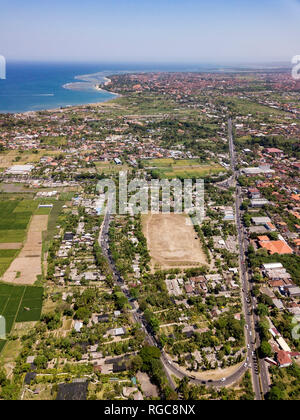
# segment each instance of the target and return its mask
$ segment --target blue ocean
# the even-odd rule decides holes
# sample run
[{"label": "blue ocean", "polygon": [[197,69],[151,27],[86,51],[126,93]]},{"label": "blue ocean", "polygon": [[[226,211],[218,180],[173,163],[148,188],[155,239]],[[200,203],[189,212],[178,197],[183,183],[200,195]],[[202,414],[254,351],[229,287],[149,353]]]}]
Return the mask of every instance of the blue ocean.
[{"label": "blue ocean", "polygon": [[[91,103],[107,101],[115,96],[108,92],[98,91],[94,87],[97,83],[97,77],[99,85],[104,79],[98,74],[106,70],[99,65],[85,64],[23,63],[8,63],[6,69],[6,79],[0,79],[0,112],[5,113],[11,113],[42,110]],[[81,79],[76,79],[76,77],[89,75],[90,74],[96,74],[95,79],[90,81],[85,78]]]},{"label": "blue ocean", "polygon": [[32,63],[8,62],[6,68],[6,80],[0,79],[0,113],[16,113],[52,109],[69,106],[101,102],[107,101],[112,99],[116,96],[106,91],[95,89],[95,86],[105,83],[105,77],[114,74],[138,71],[205,71],[214,70],[212,65],[199,66],[162,65],[126,64],[111,64],[45,63]]}]

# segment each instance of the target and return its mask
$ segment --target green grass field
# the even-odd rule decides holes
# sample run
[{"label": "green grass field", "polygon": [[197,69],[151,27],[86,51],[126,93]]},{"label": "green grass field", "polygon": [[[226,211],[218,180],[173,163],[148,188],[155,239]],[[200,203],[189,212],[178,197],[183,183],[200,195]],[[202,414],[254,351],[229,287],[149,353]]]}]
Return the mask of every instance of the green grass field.
[{"label": "green grass field", "polygon": [[[30,286],[16,286],[3,283],[0,283],[0,314],[5,318],[6,324],[6,334],[10,333],[15,322],[21,322],[38,321],[40,318],[42,307],[43,288]],[[0,353],[3,348],[5,343],[4,340],[0,340]]]},{"label": "green grass field", "polygon": [[113,162],[104,162],[100,161],[98,162],[94,162],[96,167],[97,173],[102,174],[110,175],[117,174],[121,171],[127,171],[131,169],[127,166],[129,165],[117,165]]},{"label": "green grass field", "polygon": [[18,242],[22,242],[25,238],[27,228],[31,217],[33,213],[37,208],[38,202],[32,200],[28,200],[10,200],[0,201],[0,243]]},{"label": "green grass field", "polygon": [[144,165],[145,169],[149,168],[154,176],[161,178],[169,178],[167,179],[178,178],[182,179],[201,178],[207,176],[220,174],[220,172],[224,172],[224,168],[219,165],[214,163],[210,164],[205,164],[201,163],[197,160],[193,159],[189,160],[185,159],[181,160],[175,160],[170,158],[168,159],[153,159],[144,161]]},{"label": "green grass field", "polygon": [[52,208],[38,208],[35,212],[34,214],[37,215],[50,215],[50,214],[52,210]]},{"label": "green grass field", "polygon": [[13,260],[16,256],[19,250],[15,249],[10,249],[12,250],[0,250],[0,277],[2,276],[10,265]]}]

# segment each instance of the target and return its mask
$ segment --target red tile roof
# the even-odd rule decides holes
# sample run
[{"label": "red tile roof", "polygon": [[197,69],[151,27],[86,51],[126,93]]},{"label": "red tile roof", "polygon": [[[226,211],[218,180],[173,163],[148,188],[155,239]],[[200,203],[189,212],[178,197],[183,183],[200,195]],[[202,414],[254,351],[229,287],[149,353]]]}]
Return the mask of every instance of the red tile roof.
[{"label": "red tile roof", "polygon": [[269,285],[272,287],[281,287],[285,286],[285,282],[282,280],[271,280],[273,281],[269,281]]},{"label": "red tile roof", "polygon": [[300,194],[293,194],[292,193],[291,198],[296,201],[300,201]]},{"label": "red tile roof", "polygon": [[263,236],[258,236],[258,240],[262,242],[265,241],[270,241],[269,237],[265,235]]},{"label": "red tile roof", "polygon": [[277,360],[279,365],[282,366],[290,364],[292,364],[292,360],[290,355],[289,353],[282,350],[279,350],[277,353]]},{"label": "red tile roof", "polygon": [[276,229],[276,228],[271,222],[267,222],[266,225],[270,227],[272,229]]},{"label": "red tile roof", "polygon": [[279,149],[275,148],[267,148],[265,149],[267,153],[283,153],[283,151]]},{"label": "red tile roof", "polygon": [[268,251],[271,255],[277,253],[281,255],[288,254],[293,254],[293,250],[291,249],[287,243],[281,240],[276,240],[278,241],[259,241],[259,245],[263,248],[268,250]]}]

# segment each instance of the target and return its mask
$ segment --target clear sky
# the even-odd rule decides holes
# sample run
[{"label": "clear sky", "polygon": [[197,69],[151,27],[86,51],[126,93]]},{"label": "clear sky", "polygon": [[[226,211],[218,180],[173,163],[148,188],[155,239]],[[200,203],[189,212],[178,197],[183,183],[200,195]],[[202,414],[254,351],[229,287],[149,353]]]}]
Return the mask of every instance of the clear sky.
[{"label": "clear sky", "polygon": [[0,0],[0,55],[4,55],[7,59],[22,60],[120,62],[151,62],[212,63],[290,61],[293,55],[300,54],[300,0],[106,0]]}]

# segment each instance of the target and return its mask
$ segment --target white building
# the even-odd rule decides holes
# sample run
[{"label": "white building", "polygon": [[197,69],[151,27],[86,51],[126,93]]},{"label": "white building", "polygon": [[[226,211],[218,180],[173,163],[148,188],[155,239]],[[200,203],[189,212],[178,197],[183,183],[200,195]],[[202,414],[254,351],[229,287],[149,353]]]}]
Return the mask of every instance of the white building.
[{"label": "white building", "polygon": [[7,169],[6,174],[17,175],[26,175],[30,174],[33,169],[34,169],[34,165],[14,165]]},{"label": "white building", "polygon": [[264,271],[265,270],[279,269],[283,268],[283,265],[281,263],[267,263],[263,264]]}]

